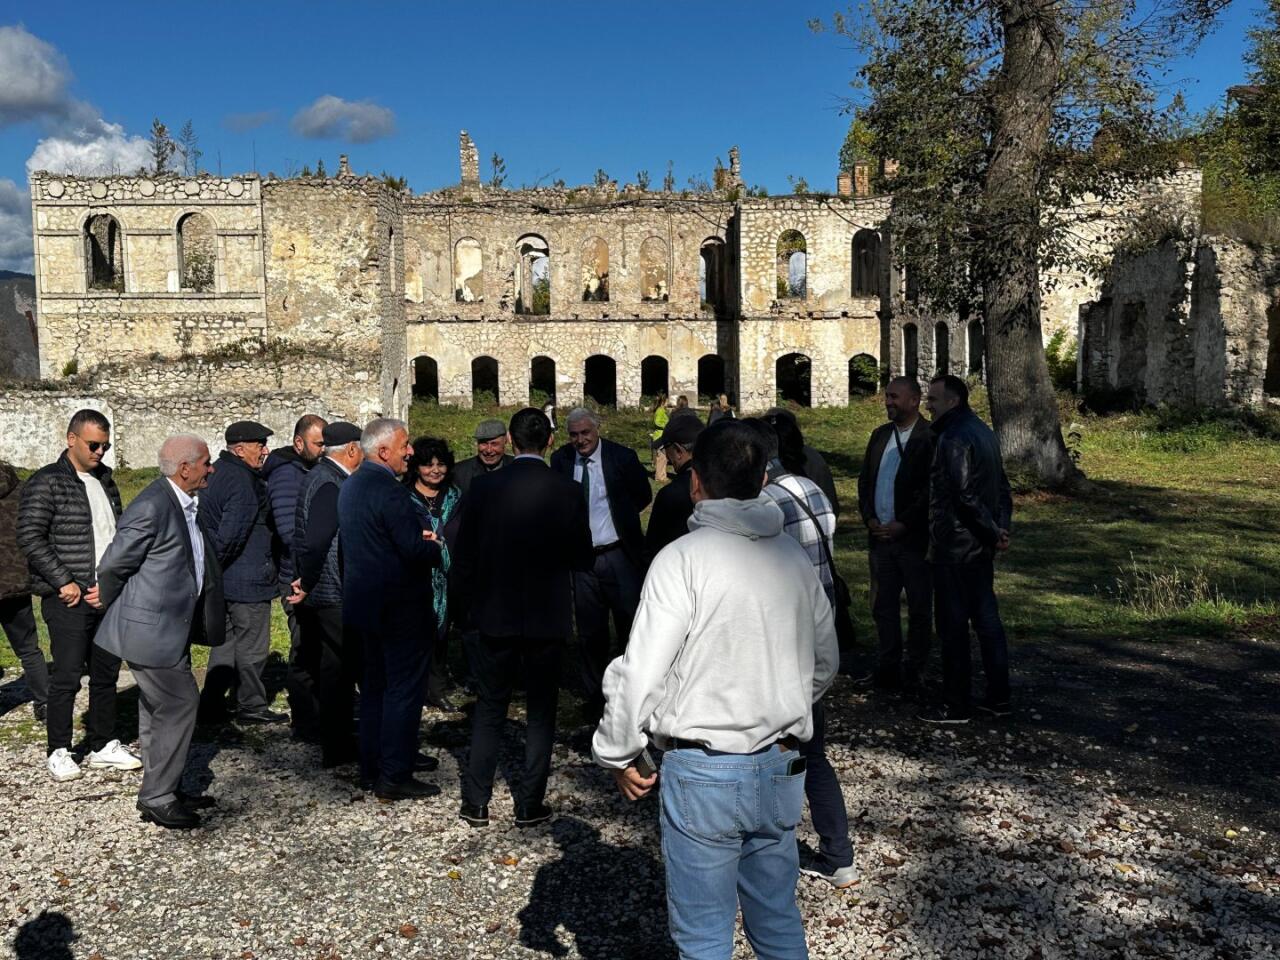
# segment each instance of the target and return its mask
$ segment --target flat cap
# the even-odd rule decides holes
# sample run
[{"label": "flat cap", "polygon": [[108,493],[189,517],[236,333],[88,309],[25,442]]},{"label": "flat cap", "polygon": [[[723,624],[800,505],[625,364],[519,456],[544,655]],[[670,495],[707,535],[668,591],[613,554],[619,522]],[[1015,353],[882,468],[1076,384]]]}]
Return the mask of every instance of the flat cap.
[{"label": "flat cap", "polygon": [[671,444],[678,444],[690,449],[705,427],[701,419],[696,416],[674,416],[669,419],[658,441],[659,446],[665,446]]},{"label": "flat cap", "polygon": [[245,442],[264,442],[269,437],[273,435],[273,431],[261,424],[250,420],[235,421],[227,426],[224,434],[225,442],[230,445]]},{"label": "flat cap", "polygon": [[343,446],[352,442],[357,442],[361,439],[362,433],[361,428],[349,422],[341,421],[335,421],[328,424],[322,428],[322,437],[325,447]]},{"label": "flat cap", "polygon": [[507,427],[501,419],[491,418],[480,422],[474,430],[474,439],[478,441],[492,440],[506,435]]}]

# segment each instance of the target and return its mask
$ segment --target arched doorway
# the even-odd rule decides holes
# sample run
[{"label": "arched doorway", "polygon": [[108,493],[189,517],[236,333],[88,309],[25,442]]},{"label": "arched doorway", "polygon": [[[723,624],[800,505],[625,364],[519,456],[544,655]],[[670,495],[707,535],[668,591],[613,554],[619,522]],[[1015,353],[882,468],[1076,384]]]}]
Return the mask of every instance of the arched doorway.
[{"label": "arched doorway", "polygon": [[853,265],[852,284],[852,294],[856,297],[872,297],[878,294],[879,284],[880,237],[875,231],[864,229],[855,233],[852,244],[852,261]]},{"label": "arched doorway", "polygon": [[725,375],[725,363],[723,358],[716,354],[708,354],[699,358],[697,369],[697,391],[700,403],[709,402],[725,391],[726,380]]},{"label": "arched doorway", "polygon": [[935,326],[935,365],[936,373],[940,375],[950,373],[949,340],[949,326],[944,322],[938,322]]},{"label": "arched doorway", "polygon": [[472,384],[472,398],[474,406],[496,405],[500,402],[499,383],[499,368],[497,360],[488,356],[481,356],[474,359],[471,364]]},{"label": "arched doorway", "polygon": [[413,373],[412,392],[414,398],[437,402],[439,398],[438,373],[438,368],[436,360],[429,356],[420,356],[413,359],[412,364]]},{"label": "arched doorway", "polygon": [[811,407],[811,361],[808,356],[800,353],[789,353],[777,359],[775,370],[777,393],[777,398],[780,403],[794,403],[803,407]]},{"label": "arched doorway", "polygon": [[600,355],[592,355],[586,359],[584,370],[584,397],[600,406],[616,406],[617,399],[616,380],[616,361],[611,357]]},{"label": "arched doorway", "polygon": [[851,399],[875,394],[879,387],[879,365],[877,360],[869,354],[861,353],[850,358],[848,365],[848,392]]},{"label": "arched doorway", "polygon": [[651,400],[661,395],[666,395],[669,391],[669,364],[665,357],[651,355],[643,359],[641,363],[641,394],[644,403],[648,404]]},{"label": "arched doorway", "polygon": [[917,326],[913,323],[906,323],[902,328],[903,375],[917,379],[919,375],[919,336]]},{"label": "arched doorway", "polygon": [[545,356],[538,356],[533,358],[530,364],[530,405],[540,407],[549,402],[554,402],[556,398],[556,364],[552,358]]}]

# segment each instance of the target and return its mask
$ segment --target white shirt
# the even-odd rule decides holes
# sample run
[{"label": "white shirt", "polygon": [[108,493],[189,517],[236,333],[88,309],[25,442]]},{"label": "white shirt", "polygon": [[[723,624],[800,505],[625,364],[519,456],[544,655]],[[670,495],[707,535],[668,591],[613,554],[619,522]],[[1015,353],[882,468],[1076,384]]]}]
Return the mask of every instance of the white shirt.
[{"label": "white shirt", "polygon": [[192,546],[195,572],[197,593],[201,592],[203,588],[205,546],[201,530],[197,521],[198,500],[186,493],[169,479],[168,481],[175,493],[185,518]]},{"label": "white shirt", "polygon": [[85,486],[91,511],[91,522],[94,545],[95,568],[100,561],[116,532],[116,519],[113,507],[102,486],[101,482],[92,474],[77,471],[77,475]]},{"label": "white shirt", "polygon": [[[894,486],[901,459],[898,442],[890,434],[881,457],[874,496],[875,517],[883,524],[891,523],[896,519],[895,512]],[[915,426],[921,422],[918,418],[913,424],[904,431],[898,429],[896,425],[891,426],[896,433],[903,451],[909,441]]]},{"label": "white shirt", "polygon": [[[601,547],[617,542],[619,537],[612,519],[602,464],[602,445],[598,443],[596,449],[589,456],[590,479],[589,502],[590,527],[594,546]],[[583,456],[575,451],[574,479],[581,484],[583,469]]]}]

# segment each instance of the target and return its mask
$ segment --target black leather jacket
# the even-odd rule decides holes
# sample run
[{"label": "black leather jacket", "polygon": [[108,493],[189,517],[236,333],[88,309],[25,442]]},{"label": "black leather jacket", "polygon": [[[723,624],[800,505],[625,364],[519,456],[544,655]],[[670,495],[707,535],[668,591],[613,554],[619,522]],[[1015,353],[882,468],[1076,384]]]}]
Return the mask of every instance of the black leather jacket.
[{"label": "black leather jacket", "polygon": [[929,558],[933,563],[958,564],[991,559],[1001,530],[1010,530],[1012,511],[1011,489],[1003,468],[998,442],[992,430],[968,407],[953,409],[935,420],[931,426],[937,438],[931,474],[929,506]]}]

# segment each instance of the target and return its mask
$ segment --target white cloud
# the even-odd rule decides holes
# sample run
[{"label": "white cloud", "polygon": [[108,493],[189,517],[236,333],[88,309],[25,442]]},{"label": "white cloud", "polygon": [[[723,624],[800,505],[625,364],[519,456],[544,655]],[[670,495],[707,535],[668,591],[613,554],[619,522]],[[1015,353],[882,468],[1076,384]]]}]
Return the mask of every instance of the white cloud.
[{"label": "white cloud", "polygon": [[392,110],[369,101],[350,102],[331,95],[323,95],[292,117],[291,128],[300,136],[315,139],[340,139],[355,143],[366,143],[389,135],[395,131],[395,119]]},{"label": "white cloud", "polygon": [[69,103],[66,88],[70,78],[70,71],[65,59],[56,48],[26,31],[22,26],[1,26],[0,31],[0,126],[60,115]]},{"label": "white cloud", "polygon": [[66,137],[54,136],[40,140],[26,164],[28,175],[39,170],[85,176],[134,173],[151,162],[150,142],[143,137],[126,135],[122,126],[98,120],[95,128],[82,130],[79,136]]},{"label": "white cloud", "polygon": [[9,179],[0,178],[0,269],[11,270],[28,273],[32,272],[33,257],[31,208],[28,190]]}]

